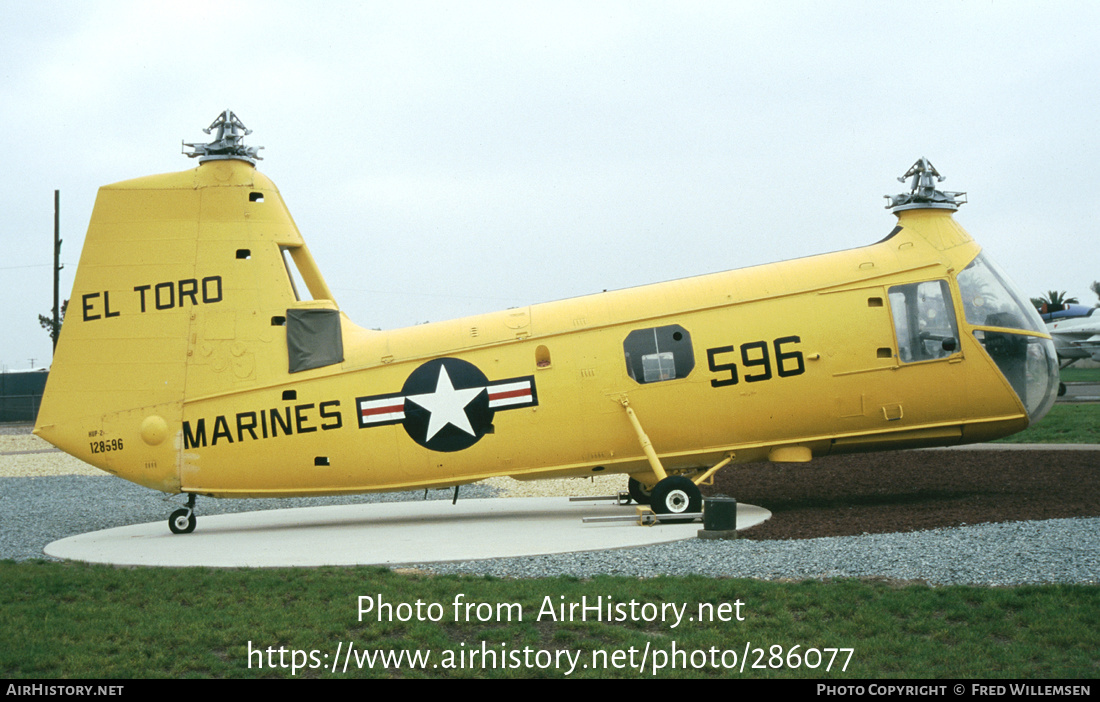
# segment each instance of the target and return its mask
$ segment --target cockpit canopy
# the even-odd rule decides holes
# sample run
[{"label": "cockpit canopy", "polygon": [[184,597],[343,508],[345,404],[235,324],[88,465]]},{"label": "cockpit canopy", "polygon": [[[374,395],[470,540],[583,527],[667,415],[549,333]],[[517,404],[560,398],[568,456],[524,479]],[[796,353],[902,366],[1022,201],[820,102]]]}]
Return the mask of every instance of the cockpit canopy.
[{"label": "cockpit canopy", "polygon": [[1023,298],[1001,269],[985,254],[979,254],[957,277],[967,324],[975,328],[973,333],[996,363],[1026,407],[1031,421],[1038,421],[1049,411],[1055,399],[1058,381],[1057,355],[1052,340],[1037,335],[1046,336],[1046,328],[1038,313],[1027,299]]}]

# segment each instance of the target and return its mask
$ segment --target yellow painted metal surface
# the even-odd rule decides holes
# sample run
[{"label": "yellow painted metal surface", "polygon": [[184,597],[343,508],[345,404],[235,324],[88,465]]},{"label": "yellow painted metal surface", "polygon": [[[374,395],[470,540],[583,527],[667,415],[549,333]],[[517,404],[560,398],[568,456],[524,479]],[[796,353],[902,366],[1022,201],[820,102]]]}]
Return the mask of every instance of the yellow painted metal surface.
[{"label": "yellow painted metal surface", "polygon": [[[899,212],[896,233],[874,246],[386,332],[365,331],[342,315],[274,184],[243,160],[209,161],[190,171],[132,180],[100,189],[35,432],[65,451],[119,476],[157,490],[229,497],[332,494],[457,485],[505,474],[523,479],[624,472],[651,486],[660,472],[698,474],[724,461],[800,461],[833,452],[955,444],[1003,436],[1028,426],[1028,410],[966,321],[956,278],[981,250],[947,210],[915,209]],[[945,290],[959,330],[953,351],[923,362],[900,357],[897,300],[905,291]],[[287,336],[303,309],[337,322],[341,360],[290,373]],[[306,345],[333,346],[330,339],[303,326]],[[307,290],[296,290],[287,271],[296,267]],[[639,437],[646,437],[654,455],[648,458]]]}]

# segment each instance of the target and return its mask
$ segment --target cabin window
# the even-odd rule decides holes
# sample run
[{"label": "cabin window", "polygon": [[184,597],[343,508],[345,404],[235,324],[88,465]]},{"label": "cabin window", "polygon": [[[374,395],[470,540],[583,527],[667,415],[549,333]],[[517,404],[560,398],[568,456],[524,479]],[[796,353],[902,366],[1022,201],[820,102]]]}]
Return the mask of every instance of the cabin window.
[{"label": "cabin window", "polygon": [[288,372],[293,373],[340,363],[344,361],[340,315],[337,310],[323,309],[292,309],[287,310],[286,334],[289,364]]},{"label": "cabin window", "polygon": [[907,363],[934,360],[948,357],[959,351],[959,340],[953,303],[947,281],[928,281],[919,283],[890,287],[889,298],[898,345],[898,355],[902,362]]},{"label": "cabin window", "polygon": [[[295,301],[310,300],[308,287],[305,283],[297,267],[293,258],[292,249],[284,246],[280,248],[287,274],[294,297]],[[306,295],[305,299],[302,295]]]},{"label": "cabin window", "polygon": [[280,249],[292,293],[297,301],[322,300],[333,300],[332,294],[321,276],[313,259],[307,248],[303,245],[281,245]]},{"label": "cabin window", "polygon": [[660,327],[635,330],[626,337],[623,344],[627,373],[635,381],[642,384],[666,381],[686,377],[694,369],[694,355],[689,332],[679,325],[669,325]]}]

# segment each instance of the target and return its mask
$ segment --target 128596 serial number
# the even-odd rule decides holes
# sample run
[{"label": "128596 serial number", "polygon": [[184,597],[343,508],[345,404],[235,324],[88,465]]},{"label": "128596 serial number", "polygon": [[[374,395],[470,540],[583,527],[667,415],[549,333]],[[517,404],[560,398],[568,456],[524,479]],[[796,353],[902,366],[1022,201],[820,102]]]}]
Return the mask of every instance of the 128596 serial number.
[{"label": "128596 serial number", "polygon": [[91,453],[96,454],[110,452],[114,452],[123,450],[123,439],[110,439],[90,442]]}]

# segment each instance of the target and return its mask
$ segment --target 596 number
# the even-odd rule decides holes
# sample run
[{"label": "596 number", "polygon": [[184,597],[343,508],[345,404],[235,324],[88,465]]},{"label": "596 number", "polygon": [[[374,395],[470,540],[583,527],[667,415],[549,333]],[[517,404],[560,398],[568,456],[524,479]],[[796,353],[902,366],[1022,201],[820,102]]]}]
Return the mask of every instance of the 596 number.
[{"label": "596 number", "polygon": [[[790,347],[801,342],[799,336],[788,336],[773,340],[770,345],[765,341],[748,342],[740,346],[740,362],[744,370],[743,380],[748,383],[769,380],[775,375],[779,377],[790,377],[799,375],[805,372],[803,353]],[[739,384],[740,379],[737,362],[719,362],[719,356],[733,353],[738,349],[733,345],[707,349],[708,365],[712,372],[729,374],[724,377],[711,379],[712,387],[722,387]]]}]

